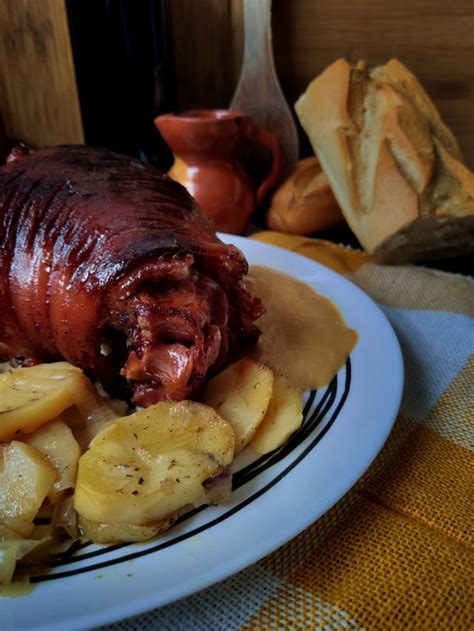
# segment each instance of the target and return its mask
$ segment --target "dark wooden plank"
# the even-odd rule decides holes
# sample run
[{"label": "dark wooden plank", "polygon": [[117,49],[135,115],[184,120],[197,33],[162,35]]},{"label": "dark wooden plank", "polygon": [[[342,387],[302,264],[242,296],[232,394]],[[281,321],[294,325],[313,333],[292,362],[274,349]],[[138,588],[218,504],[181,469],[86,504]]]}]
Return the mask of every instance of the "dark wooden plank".
[{"label": "dark wooden plank", "polygon": [[34,147],[64,143],[83,143],[84,139],[71,50],[65,5],[63,0],[1,0],[0,9],[0,112],[7,135],[13,139],[25,142]]}]

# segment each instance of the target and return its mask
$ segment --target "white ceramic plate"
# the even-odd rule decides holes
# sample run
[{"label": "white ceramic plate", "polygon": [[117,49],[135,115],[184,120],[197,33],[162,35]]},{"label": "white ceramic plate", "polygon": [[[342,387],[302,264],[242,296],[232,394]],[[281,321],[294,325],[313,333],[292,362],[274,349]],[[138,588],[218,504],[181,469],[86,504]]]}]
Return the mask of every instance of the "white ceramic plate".
[{"label": "white ceramic plate", "polygon": [[293,275],[309,284],[339,307],[347,323],[359,333],[359,341],[346,364],[329,387],[306,395],[305,420],[297,434],[278,452],[255,461],[245,451],[241,456],[230,503],[220,507],[208,507],[185,519],[163,536],[148,544],[105,547],[85,546],[66,562],[61,563],[39,581],[29,596],[0,599],[0,629],[80,629],[112,622],[171,602],[227,577],[261,558],[293,537],[319,517],[347,492],[363,473],[380,450],[390,431],[399,407],[403,380],[402,359],[397,339],[381,311],[361,290],[334,272],[305,258],[278,248],[246,239],[221,235],[224,241],[235,243],[245,254],[251,264],[262,264]]}]

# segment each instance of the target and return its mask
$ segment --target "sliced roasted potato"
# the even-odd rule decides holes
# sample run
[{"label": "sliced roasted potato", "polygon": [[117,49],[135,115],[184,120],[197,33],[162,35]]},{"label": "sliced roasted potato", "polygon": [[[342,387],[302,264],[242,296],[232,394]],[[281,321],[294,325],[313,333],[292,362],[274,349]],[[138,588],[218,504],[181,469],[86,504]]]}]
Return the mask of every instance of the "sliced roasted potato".
[{"label": "sliced roasted potato", "polygon": [[258,453],[265,454],[276,449],[286,442],[291,434],[300,427],[303,419],[302,404],[302,391],[289,383],[288,379],[281,375],[275,375],[273,385],[273,393],[265,416],[258,428],[250,444]]},{"label": "sliced roasted potato", "polygon": [[0,375],[0,441],[7,441],[23,433],[30,433],[43,424],[60,415],[62,411],[72,405],[93,387],[81,370],[66,362],[59,362],[17,369]]},{"label": "sliced roasted potato", "polygon": [[79,529],[84,537],[91,540],[96,543],[103,544],[146,541],[155,537],[156,535],[170,527],[174,522],[174,518],[165,519],[149,525],[142,525],[122,523],[117,522],[111,523],[101,523],[88,520],[83,517],[79,517]]},{"label": "sliced roasted potato", "polygon": [[0,522],[0,542],[14,540],[22,539],[21,535],[12,528],[4,523]]},{"label": "sliced roasted potato", "polygon": [[235,454],[239,453],[252,439],[266,413],[272,395],[273,385],[273,373],[267,366],[246,357],[231,365],[215,377],[209,381],[202,398],[203,402],[213,408],[226,420],[232,425],[235,435]]},{"label": "sliced roasted potato", "polygon": [[108,524],[115,522],[142,526],[146,526],[169,517],[186,505],[199,505],[206,502],[206,491],[203,482],[223,470],[232,460],[234,453],[234,434],[231,426],[209,407],[190,401],[184,401],[179,403],[163,402],[113,422],[95,437],[86,453],[80,458],[74,500],[74,505],[79,514],[87,520]]},{"label": "sliced roasted potato", "polygon": [[78,463],[81,452],[79,445],[69,427],[60,419],[56,419],[45,424],[30,434],[24,435],[23,442],[33,446],[51,463],[56,472],[56,479],[48,493],[48,498],[52,505],[64,499],[66,490],[75,488]]},{"label": "sliced roasted potato", "polygon": [[0,445],[0,522],[12,528],[22,536],[27,537],[33,530],[33,521],[40,507],[56,479],[56,473],[53,467],[35,447],[19,442],[13,441],[7,444]]}]

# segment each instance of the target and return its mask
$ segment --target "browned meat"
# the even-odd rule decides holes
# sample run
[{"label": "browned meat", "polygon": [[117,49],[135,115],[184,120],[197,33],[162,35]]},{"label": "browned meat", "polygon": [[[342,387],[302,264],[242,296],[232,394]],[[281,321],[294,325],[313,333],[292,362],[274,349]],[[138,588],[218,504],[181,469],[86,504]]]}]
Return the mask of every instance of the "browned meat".
[{"label": "browned meat", "polygon": [[128,388],[135,403],[145,406],[163,399],[179,400],[190,396],[203,382],[208,372],[222,366],[238,344],[257,341],[258,333],[253,321],[264,311],[262,304],[246,292],[241,282],[249,266],[239,249],[223,244],[186,190],[154,168],[122,155],[81,146],[61,146],[25,155],[18,151],[17,158],[0,168],[0,356],[26,363],[63,358],[82,368],[116,396]]}]

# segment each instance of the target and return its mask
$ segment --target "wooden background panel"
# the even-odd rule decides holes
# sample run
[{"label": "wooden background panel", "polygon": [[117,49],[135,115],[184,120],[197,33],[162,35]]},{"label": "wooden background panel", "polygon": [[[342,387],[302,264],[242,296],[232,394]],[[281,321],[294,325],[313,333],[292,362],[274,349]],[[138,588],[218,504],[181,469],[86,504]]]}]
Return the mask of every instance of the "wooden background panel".
[{"label": "wooden background panel", "polygon": [[84,143],[84,138],[68,29],[64,0],[0,0],[0,111],[6,133],[10,138],[23,141],[34,147],[64,143]]},{"label": "wooden background panel", "polygon": [[228,106],[240,71],[243,43],[243,16],[241,0],[171,0],[171,11],[173,51],[175,64],[177,101],[181,110],[199,107],[217,108]]},{"label": "wooden background panel", "polygon": [[[364,56],[372,66],[383,62],[396,56],[416,74],[436,103],[445,121],[456,135],[469,165],[474,168],[474,4],[471,0],[397,0],[360,0],[350,3],[345,0],[273,0],[273,37],[276,66],[286,96],[291,105],[314,76],[338,57],[345,56],[352,61]],[[242,15],[241,0],[172,0],[179,105],[182,109],[192,107],[226,107],[230,101],[237,80],[242,52]]]},{"label": "wooden background panel", "polygon": [[470,165],[474,165],[474,3],[462,0],[393,0],[389,3],[384,0],[358,0],[350,4],[343,0],[294,0],[290,2],[274,0],[274,46],[278,69],[284,90],[290,100],[294,101],[313,76],[338,57],[345,56],[352,61],[364,56],[372,66],[383,63],[392,57],[397,57],[417,76],[435,102],[448,126],[453,130]]},{"label": "wooden background panel", "polygon": [[[273,0],[273,28],[276,65],[287,100],[292,104],[311,79],[336,58],[346,56],[352,60],[365,56],[371,65],[385,62],[392,56],[398,57],[419,77],[457,137],[469,165],[474,165],[474,2],[466,0],[376,0],[357,0],[351,4],[345,0]],[[0,0],[0,112],[9,135],[36,146],[64,142],[83,142],[83,132],[68,30],[64,0]],[[238,79],[243,47],[242,0],[170,0],[179,109],[228,106]]]}]

